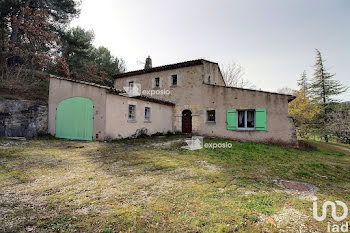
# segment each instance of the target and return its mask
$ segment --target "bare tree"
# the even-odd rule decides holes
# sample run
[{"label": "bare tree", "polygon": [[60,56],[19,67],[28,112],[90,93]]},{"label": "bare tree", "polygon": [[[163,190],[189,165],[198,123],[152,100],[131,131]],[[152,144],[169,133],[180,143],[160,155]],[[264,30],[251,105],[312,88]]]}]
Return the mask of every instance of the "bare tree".
[{"label": "bare tree", "polygon": [[221,64],[220,67],[226,86],[242,88],[254,89],[257,87],[245,78],[245,74],[244,69],[241,65],[235,62],[225,64]]},{"label": "bare tree", "polygon": [[350,142],[350,109],[348,106],[347,108],[343,107],[344,108],[337,109],[329,113],[329,119],[328,123],[325,127],[325,131],[330,134],[336,136],[341,142],[349,144]]},{"label": "bare tree", "polygon": [[278,89],[277,92],[278,93],[292,95],[294,92],[294,90],[288,87],[285,87]]}]

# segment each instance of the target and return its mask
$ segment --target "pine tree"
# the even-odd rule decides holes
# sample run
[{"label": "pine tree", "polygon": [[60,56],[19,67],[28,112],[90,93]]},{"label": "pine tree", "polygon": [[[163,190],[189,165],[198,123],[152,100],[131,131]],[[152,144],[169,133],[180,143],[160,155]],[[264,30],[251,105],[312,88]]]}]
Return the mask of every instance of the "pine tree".
[{"label": "pine tree", "polygon": [[302,90],[304,94],[305,95],[307,96],[308,95],[309,85],[307,78],[306,71],[304,70],[300,77],[297,81],[298,87],[299,85],[300,90]]},{"label": "pine tree", "polygon": [[319,122],[319,126],[318,130],[323,136],[326,142],[328,142],[328,136],[325,131],[325,127],[328,121],[328,115],[330,111],[330,103],[337,101],[333,97],[345,92],[348,89],[338,81],[333,79],[335,75],[328,72],[324,65],[324,61],[320,51],[316,49],[316,62],[314,66],[315,70],[313,79],[310,85],[310,93],[314,101],[319,104],[321,109],[321,113],[318,117]]}]

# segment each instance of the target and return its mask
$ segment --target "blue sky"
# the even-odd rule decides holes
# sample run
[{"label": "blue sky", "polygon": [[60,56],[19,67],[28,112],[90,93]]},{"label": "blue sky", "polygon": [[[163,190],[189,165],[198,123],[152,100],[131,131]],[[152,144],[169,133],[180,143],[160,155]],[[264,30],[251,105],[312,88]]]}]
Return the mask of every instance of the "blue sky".
[{"label": "blue sky", "polygon": [[[128,70],[142,69],[142,64],[138,64],[137,60],[144,61],[147,55],[151,56],[155,66],[195,59],[204,58],[220,63],[227,63],[234,61],[242,65],[245,70],[246,78],[263,90],[274,91],[283,87],[296,88],[296,80],[305,69],[308,77],[312,79],[315,56],[315,48],[319,49],[326,60],[326,65],[332,73],[336,73],[335,78],[350,87],[350,1],[344,0],[282,0],[238,0],[211,0],[123,0],[83,0],[81,16],[72,23],[73,26],[79,25],[86,29],[93,29],[95,33],[95,46],[107,46],[113,54],[124,59]],[[344,100],[350,100],[350,89],[339,97]]]}]

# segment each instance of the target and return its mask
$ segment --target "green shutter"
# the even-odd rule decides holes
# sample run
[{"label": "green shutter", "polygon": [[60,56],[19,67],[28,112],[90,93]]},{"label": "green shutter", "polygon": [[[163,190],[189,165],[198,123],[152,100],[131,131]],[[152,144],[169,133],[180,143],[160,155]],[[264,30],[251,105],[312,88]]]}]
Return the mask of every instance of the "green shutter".
[{"label": "green shutter", "polygon": [[232,110],[227,110],[227,130],[236,130],[236,110],[234,109],[230,109]]},{"label": "green shutter", "polygon": [[93,132],[93,103],[90,99],[81,97],[73,97],[62,101],[57,105],[56,116],[56,137],[61,138],[71,139],[86,140],[92,140]]},{"label": "green shutter", "polygon": [[266,109],[256,109],[256,130],[266,131],[267,130],[266,123]]}]

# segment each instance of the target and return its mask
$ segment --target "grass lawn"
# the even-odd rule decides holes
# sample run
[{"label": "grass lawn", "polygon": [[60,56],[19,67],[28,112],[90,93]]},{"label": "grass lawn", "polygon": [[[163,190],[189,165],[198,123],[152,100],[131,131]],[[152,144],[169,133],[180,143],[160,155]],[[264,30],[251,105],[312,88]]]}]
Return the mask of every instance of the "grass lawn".
[{"label": "grass lawn", "polygon": [[[148,139],[124,140],[109,143],[99,142],[78,142],[46,138],[37,140],[17,141],[0,140],[0,232],[179,232],[327,232],[327,221],[334,221],[329,215],[326,221],[318,222],[312,218],[312,194],[290,192],[275,184],[275,180],[283,179],[305,182],[318,186],[319,190],[316,194],[320,208],[324,200],[339,200],[345,202],[350,208],[350,152],[334,147],[330,144],[311,142],[317,149],[310,152],[270,145],[206,139],[205,142],[230,142],[233,146],[228,149],[205,149],[189,151],[180,148],[180,143],[177,137],[157,137]],[[173,143],[163,143],[167,140],[174,140]]]}]

